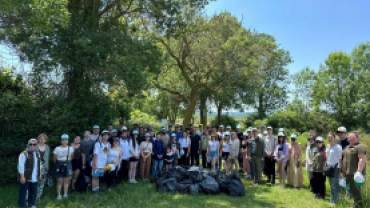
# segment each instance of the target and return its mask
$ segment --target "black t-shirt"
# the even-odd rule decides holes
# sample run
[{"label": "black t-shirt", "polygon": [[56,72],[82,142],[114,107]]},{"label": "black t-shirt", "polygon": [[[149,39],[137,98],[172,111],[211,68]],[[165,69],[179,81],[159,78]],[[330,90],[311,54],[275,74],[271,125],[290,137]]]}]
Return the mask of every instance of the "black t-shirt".
[{"label": "black t-shirt", "polygon": [[241,141],[243,138],[243,132],[239,132],[241,133],[237,133],[238,139]]},{"label": "black t-shirt", "polygon": [[138,141],[139,146],[144,140],[145,142],[145,136],[139,136]]},{"label": "black t-shirt", "polygon": [[195,135],[190,138],[191,140],[191,151],[196,152],[194,151],[199,151],[199,142],[201,139],[199,135]]},{"label": "black t-shirt", "polygon": [[[169,155],[165,154],[164,157],[164,159],[168,160],[172,160],[174,157],[174,155],[170,154],[172,155]],[[173,160],[172,162],[169,162],[165,161],[165,164],[172,164]]]}]

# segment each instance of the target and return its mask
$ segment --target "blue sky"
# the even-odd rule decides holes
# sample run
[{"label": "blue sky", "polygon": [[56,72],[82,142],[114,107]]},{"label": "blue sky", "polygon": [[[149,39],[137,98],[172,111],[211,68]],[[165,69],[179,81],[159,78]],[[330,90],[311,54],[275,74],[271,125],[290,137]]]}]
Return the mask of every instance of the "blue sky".
[{"label": "blue sky", "polygon": [[243,16],[243,24],[245,28],[258,30],[256,31],[266,33],[274,36],[283,49],[289,50],[294,61],[288,68],[291,74],[295,73],[306,67],[317,70],[324,61],[330,52],[339,51],[350,53],[355,46],[364,41],[370,41],[370,0],[357,0],[353,1],[347,0],[263,0],[218,0],[206,6],[205,10],[207,15],[211,16],[215,13],[218,13],[226,10],[241,20]]}]

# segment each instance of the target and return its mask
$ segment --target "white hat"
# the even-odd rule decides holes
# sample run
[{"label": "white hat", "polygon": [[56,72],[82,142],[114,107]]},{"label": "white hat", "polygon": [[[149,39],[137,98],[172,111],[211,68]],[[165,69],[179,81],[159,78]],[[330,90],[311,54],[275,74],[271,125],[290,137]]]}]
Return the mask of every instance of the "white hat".
[{"label": "white hat", "polygon": [[344,127],[339,127],[337,131],[337,132],[346,133],[346,128]]},{"label": "white hat", "polygon": [[247,131],[251,131],[249,132],[253,131],[253,128],[252,127],[249,127]]},{"label": "white hat", "polygon": [[283,132],[279,132],[278,135],[278,137],[284,137],[285,136]]},{"label": "white hat", "polygon": [[94,125],[93,128],[94,129],[99,129],[99,126],[98,125]]},{"label": "white hat", "polygon": [[284,132],[285,131],[284,128],[280,128],[279,131],[280,132]]},{"label": "white hat", "polygon": [[365,179],[361,172],[356,172],[354,175],[354,184],[359,187],[363,186],[365,182]]},{"label": "white hat", "polygon": [[320,136],[316,138],[316,141],[320,141],[323,142],[323,137]]},{"label": "white hat", "polygon": [[267,129],[272,129],[272,127],[270,126],[268,126]]},{"label": "white hat", "polygon": [[297,139],[297,135],[296,134],[292,134],[291,137],[291,139]]},{"label": "white hat", "polygon": [[227,125],[227,129],[230,128],[231,130],[231,126],[229,125]]},{"label": "white hat", "polygon": [[224,126],[222,125],[220,125],[219,128],[224,128]]},{"label": "white hat", "polygon": [[239,129],[241,128],[241,125],[237,125],[236,128]]}]

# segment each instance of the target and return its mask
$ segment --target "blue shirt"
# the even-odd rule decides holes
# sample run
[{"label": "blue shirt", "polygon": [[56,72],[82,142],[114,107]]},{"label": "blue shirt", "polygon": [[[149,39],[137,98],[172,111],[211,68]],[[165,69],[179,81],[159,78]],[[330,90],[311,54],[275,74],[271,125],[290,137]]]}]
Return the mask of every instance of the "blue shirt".
[{"label": "blue shirt", "polygon": [[163,156],[164,154],[164,145],[163,141],[159,140],[155,140],[154,143],[153,147],[154,157],[155,160],[163,160],[163,158],[164,157],[158,158],[158,155],[162,155]]},{"label": "blue shirt", "polygon": [[176,137],[176,141],[178,142],[180,138],[184,137],[183,136],[183,132],[179,131],[179,132],[174,131],[174,132],[177,136]]}]

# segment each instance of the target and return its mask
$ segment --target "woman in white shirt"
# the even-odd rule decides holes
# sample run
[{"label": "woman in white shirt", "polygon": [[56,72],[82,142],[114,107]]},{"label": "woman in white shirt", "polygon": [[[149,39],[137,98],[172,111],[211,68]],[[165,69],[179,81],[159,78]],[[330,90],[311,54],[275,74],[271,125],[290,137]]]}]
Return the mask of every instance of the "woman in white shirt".
[{"label": "woman in white shirt", "polygon": [[63,198],[67,198],[68,189],[70,181],[71,181],[72,173],[72,165],[71,161],[73,158],[74,149],[68,145],[68,140],[69,138],[67,134],[63,134],[61,137],[61,146],[55,148],[53,154],[53,160],[55,164],[54,169],[54,176],[57,180],[57,200],[61,200],[62,199],[61,192],[62,185],[63,183],[64,193]]},{"label": "woman in white shirt", "polygon": [[151,137],[150,133],[146,133],[145,136],[145,141],[143,141],[140,145],[140,150],[139,150],[141,158],[140,159],[140,168],[141,174],[143,181],[148,181],[148,178],[150,173],[151,161],[152,145],[151,140],[150,142]]},{"label": "woman in white shirt", "polygon": [[[185,131],[183,131],[183,137],[179,139],[179,141],[183,151],[184,151],[184,155],[181,158],[181,164],[184,165],[189,165],[189,156],[190,152],[189,151],[189,147],[191,147],[191,140],[188,136],[188,133]],[[179,161],[180,163],[180,160]]]},{"label": "woman in white shirt", "polygon": [[129,141],[130,153],[130,160],[129,177],[129,182],[132,183],[137,183],[137,181],[135,179],[137,164],[139,160],[139,146],[137,140],[139,132],[135,130],[134,132],[133,130],[133,136],[131,140]]},{"label": "woman in white shirt", "polygon": [[328,177],[330,183],[331,191],[330,204],[333,205],[337,202],[339,193],[339,181],[338,179],[341,166],[342,150],[341,146],[335,142],[335,134],[330,132],[327,136],[329,143],[327,146],[326,151],[326,164],[327,168],[331,168],[333,175],[332,177]]},{"label": "woman in white shirt", "polygon": [[226,132],[221,144],[222,148],[220,153],[222,156],[223,161],[223,165],[225,169],[226,175],[228,175],[230,167],[229,168],[229,163],[231,159],[230,154],[230,147],[232,144],[230,138],[230,133],[228,132]]}]

